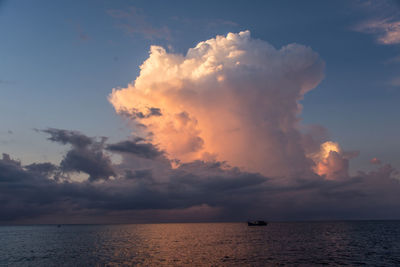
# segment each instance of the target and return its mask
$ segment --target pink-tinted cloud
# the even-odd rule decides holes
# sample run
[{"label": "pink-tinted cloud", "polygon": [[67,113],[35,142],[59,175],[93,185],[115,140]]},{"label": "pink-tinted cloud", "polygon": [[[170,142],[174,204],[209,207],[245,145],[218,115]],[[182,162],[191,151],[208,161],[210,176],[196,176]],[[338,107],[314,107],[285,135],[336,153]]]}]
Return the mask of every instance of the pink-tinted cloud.
[{"label": "pink-tinted cloud", "polygon": [[364,13],[368,17],[353,28],[353,30],[374,35],[378,43],[386,45],[394,45],[400,43],[400,24],[399,7],[400,7],[396,1],[386,0],[369,0],[367,1],[360,1],[356,2],[356,7]]},{"label": "pink-tinted cloud", "polygon": [[392,79],[389,83],[391,86],[396,87],[400,87],[400,77],[396,77]]},{"label": "pink-tinted cloud", "polygon": [[329,141],[322,144],[318,153],[312,155],[313,160],[316,164],[314,168],[315,172],[319,175],[326,177],[328,179],[333,180],[347,178],[348,176],[348,169],[349,165],[348,160],[344,155],[341,149],[338,144],[334,142]]},{"label": "pink-tinted cloud", "polygon": [[[150,140],[164,150],[170,159],[177,159],[181,162],[188,162],[199,159],[224,161],[248,171],[255,171],[270,176],[287,176],[310,172],[314,163],[307,154],[313,150],[309,147],[320,147],[309,145],[314,141],[301,133],[299,116],[302,108],[299,102],[307,92],[315,88],[324,76],[324,63],[311,48],[296,44],[291,44],[277,50],[267,42],[251,38],[249,30],[235,34],[231,33],[201,42],[189,50],[186,55],[168,53],[163,47],[151,46],[149,58],[142,64],[140,74],[133,83],[122,89],[114,89],[109,99],[119,114],[136,114],[133,120],[145,126],[145,130],[134,128],[135,134],[145,135],[151,133]],[[161,116],[144,116],[150,108],[160,109]]]},{"label": "pink-tinted cloud", "polygon": [[376,165],[380,165],[382,163],[380,159],[379,161],[379,159],[375,157],[371,159],[370,162],[371,164]]},{"label": "pink-tinted cloud", "polygon": [[362,23],[356,27],[356,31],[357,30],[361,32],[370,33],[376,35],[377,41],[382,44],[388,45],[399,44],[400,42],[400,20],[392,19],[384,19],[376,19],[372,20]]}]

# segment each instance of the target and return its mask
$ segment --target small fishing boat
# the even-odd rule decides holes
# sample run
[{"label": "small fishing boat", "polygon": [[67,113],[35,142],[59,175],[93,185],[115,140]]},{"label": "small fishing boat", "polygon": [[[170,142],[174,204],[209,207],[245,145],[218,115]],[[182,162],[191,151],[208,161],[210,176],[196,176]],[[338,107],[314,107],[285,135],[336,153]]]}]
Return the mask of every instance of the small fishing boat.
[{"label": "small fishing boat", "polygon": [[267,222],[260,220],[256,221],[249,221],[247,222],[248,226],[266,226],[267,224]]}]

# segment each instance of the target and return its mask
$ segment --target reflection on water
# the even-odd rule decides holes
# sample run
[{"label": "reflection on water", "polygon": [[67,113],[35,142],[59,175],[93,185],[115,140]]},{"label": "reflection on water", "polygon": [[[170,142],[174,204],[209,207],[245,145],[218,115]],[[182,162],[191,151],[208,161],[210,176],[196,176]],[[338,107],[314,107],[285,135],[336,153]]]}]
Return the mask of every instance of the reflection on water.
[{"label": "reflection on water", "polygon": [[0,265],[29,266],[161,266],[258,266],[282,264],[297,265],[369,265],[400,266],[400,222],[394,221],[370,222],[322,222],[300,223],[271,223],[266,227],[249,227],[244,223],[168,224],[110,225],[64,225],[60,228],[53,226],[0,226]]}]

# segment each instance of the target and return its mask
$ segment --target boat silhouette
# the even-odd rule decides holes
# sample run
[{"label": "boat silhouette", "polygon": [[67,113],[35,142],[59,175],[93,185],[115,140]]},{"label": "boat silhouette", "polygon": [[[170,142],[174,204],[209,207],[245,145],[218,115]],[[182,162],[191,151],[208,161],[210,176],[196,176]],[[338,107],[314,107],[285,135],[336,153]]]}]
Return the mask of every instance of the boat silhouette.
[{"label": "boat silhouette", "polygon": [[258,221],[249,221],[247,222],[248,226],[266,226],[267,224],[267,222],[260,220],[256,220]]}]

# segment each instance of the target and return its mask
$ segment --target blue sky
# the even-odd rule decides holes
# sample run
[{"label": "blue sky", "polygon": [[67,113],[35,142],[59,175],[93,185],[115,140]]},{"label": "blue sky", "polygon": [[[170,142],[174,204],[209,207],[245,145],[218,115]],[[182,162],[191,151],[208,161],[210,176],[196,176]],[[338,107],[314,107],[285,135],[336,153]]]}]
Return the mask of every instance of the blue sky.
[{"label": "blue sky", "polygon": [[358,27],[367,21],[386,18],[396,22],[396,17],[391,13],[399,9],[395,2],[386,2],[328,1],[216,1],[7,1],[0,1],[0,31],[2,35],[0,46],[0,119],[2,123],[0,131],[0,142],[1,152],[6,152],[26,163],[45,161],[60,162],[64,148],[48,142],[43,134],[33,131],[50,127],[80,131],[91,136],[106,136],[115,141],[125,138],[132,132],[126,122],[117,115],[107,98],[113,88],[124,87],[138,76],[141,63],[147,58],[150,45],[155,44],[164,46],[177,53],[184,53],[198,42],[231,32],[250,30],[253,38],[265,40],[278,48],[290,43],[298,43],[313,48],[326,63],[325,78],[315,89],[305,95],[302,116],[304,123],[319,124],[327,129],[332,140],[339,142],[344,150],[355,150],[361,152],[358,157],[351,160],[352,172],[359,169],[370,170],[369,160],[374,157],[400,168],[399,143],[400,127],[398,116],[400,112],[400,88],[392,83],[400,75],[398,57],[400,53],[400,43],[383,44],[378,42],[379,32]]}]

